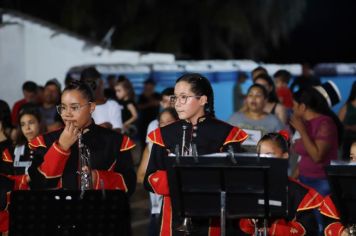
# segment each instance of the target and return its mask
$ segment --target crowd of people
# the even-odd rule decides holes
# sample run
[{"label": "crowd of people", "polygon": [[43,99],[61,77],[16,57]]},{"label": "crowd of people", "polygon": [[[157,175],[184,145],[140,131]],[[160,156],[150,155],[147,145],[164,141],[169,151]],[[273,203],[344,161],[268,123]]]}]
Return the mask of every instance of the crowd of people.
[{"label": "crowd of people", "polygon": [[[230,151],[267,154],[286,159],[292,156],[298,156],[297,165],[289,170],[288,218],[270,220],[267,235],[348,235],[348,226],[341,223],[340,214],[335,204],[324,168],[335,160],[356,161],[356,82],[354,82],[349,97],[337,115],[331,108],[341,100],[337,87],[330,81],[323,83],[311,73],[310,68],[304,68],[302,76],[293,79],[290,72],[281,70],[270,76],[265,68],[257,67],[251,74],[253,84],[248,88],[247,94],[243,94],[241,84],[250,77],[244,73],[240,73],[235,89],[235,111],[226,122],[215,118],[213,89],[208,79],[199,74],[190,73],[177,78],[174,88],[166,88],[160,93],[155,92],[155,82],[152,78],[145,81],[142,94],[136,95],[130,80],[124,76],[111,75],[105,80],[93,66],[83,69],[79,80],[67,79],[63,90],[57,79],[48,80],[40,93],[40,87],[33,81],[26,81],[22,87],[24,97],[15,103],[11,110],[5,100],[0,100],[0,189],[0,232],[6,235],[8,231],[10,195],[14,190],[76,190],[88,187],[81,177],[90,176],[90,189],[120,190],[130,196],[135,192],[136,183],[143,184],[150,193],[151,210],[150,223],[147,235],[154,236],[181,235],[175,230],[183,221],[172,209],[170,191],[167,174],[171,168],[167,162],[167,156],[172,154],[187,155],[199,155]],[[219,221],[214,218],[194,220],[195,235],[220,235],[221,230]],[[256,219],[243,218],[231,223],[229,231],[232,235],[253,235],[256,230]],[[79,166],[82,156],[79,143],[90,151],[90,165]],[[140,154],[140,162],[135,163],[133,154]],[[136,147],[141,151],[132,152]]]}]

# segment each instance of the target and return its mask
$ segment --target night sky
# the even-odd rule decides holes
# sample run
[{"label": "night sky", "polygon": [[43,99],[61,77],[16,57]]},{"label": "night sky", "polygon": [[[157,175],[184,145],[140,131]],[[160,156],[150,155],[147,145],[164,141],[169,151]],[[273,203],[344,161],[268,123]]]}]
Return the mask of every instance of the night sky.
[{"label": "night sky", "polygon": [[[259,61],[274,63],[300,63],[307,62],[311,63],[326,62],[356,62],[356,1],[352,0],[306,0],[306,7],[302,14],[302,19],[293,30],[290,31],[288,36],[280,41],[279,46],[267,46],[267,52],[254,58],[248,58],[247,54],[243,50],[233,49],[233,58],[240,59],[252,59]],[[28,1],[16,0],[0,0],[0,7],[14,9],[27,14],[32,15],[59,25],[63,22],[63,10],[68,11],[68,7],[73,1],[76,5],[71,10],[79,9],[82,4],[88,4],[88,1],[84,1],[78,0],[74,1],[65,0],[61,1],[49,0]],[[127,4],[124,0],[120,1],[106,1],[95,2],[101,7],[94,6],[95,14],[82,15],[87,24],[86,29],[84,26],[76,32],[87,37],[99,40],[102,36],[110,27],[110,18],[103,16],[114,15],[124,26],[125,17],[123,12],[116,12],[112,9],[120,9]],[[216,53],[207,54],[209,58],[203,56],[201,51],[197,51],[199,40],[192,40],[189,46],[183,46],[183,51],[182,55],[187,55],[183,59],[227,59]],[[125,49],[143,51],[160,51],[152,43],[144,43],[139,46],[131,45],[120,47],[114,46],[119,49]],[[91,22],[97,29],[96,34],[87,29]],[[119,38],[118,33],[113,36]],[[96,19],[103,19],[101,22]],[[171,52],[162,50],[161,52]],[[180,56],[176,55],[179,60]],[[63,6],[67,6],[66,10]]]},{"label": "night sky", "polygon": [[280,49],[272,50],[269,57],[265,59],[269,61],[282,62],[308,61],[313,63],[320,62],[356,62],[356,1],[348,0],[331,1],[329,0],[310,0],[304,16],[303,22],[291,33],[288,41],[284,42]]}]

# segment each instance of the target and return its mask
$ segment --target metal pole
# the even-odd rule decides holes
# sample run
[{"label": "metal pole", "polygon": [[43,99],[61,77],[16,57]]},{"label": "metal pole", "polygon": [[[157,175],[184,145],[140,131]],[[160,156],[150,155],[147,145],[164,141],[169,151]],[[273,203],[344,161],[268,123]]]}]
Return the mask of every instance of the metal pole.
[{"label": "metal pole", "polygon": [[221,236],[225,236],[226,226],[225,227],[226,223],[226,193],[225,191],[221,191],[221,199],[220,197],[221,203],[221,219],[220,217],[221,224],[220,222],[221,228]]}]

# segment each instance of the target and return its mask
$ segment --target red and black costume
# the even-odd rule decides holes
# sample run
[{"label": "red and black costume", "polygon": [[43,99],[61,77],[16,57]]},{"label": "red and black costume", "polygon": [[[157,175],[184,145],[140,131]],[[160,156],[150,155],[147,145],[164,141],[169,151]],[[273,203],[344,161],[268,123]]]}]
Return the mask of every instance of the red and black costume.
[{"label": "red and black costume", "polygon": [[[203,117],[198,120],[196,125],[181,120],[167,126],[152,131],[148,136],[150,140],[154,143],[148,165],[144,182],[146,188],[150,191],[158,194],[163,195],[163,201],[161,214],[161,218],[160,236],[180,235],[175,230],[182,222],[176,214],[171,209],[171,201],[169,191],[167,176],[168,165],[166,160],[169,153],[174,153],[177,145],[181,148],[183,135],[183,126],[185,126],[185,146],[188,150],[191,144],[195,144],[199,155],[221,152],[226,151],[230,145],[236,152],[240,150],[240,143],[246,139],[247,135],[243,130],[211,117]],[[219,223],[212,220],[209,222],[193,222],[198,231],[193,235],[220,235]]]},{"label": "red and black costume", "polygon": [[0,162],[0,236],[2,232],[7,232],[9,227],[9,215],[8,210],[10,195],[11,190],[14,188],[14,181],[9,179],[8,176],[11,172],[11,167],[9,170],[9,163],[5,162],[3,152],[4,154],[4,150],[7,150],[12,147],[11,142],[1,142],[0,147],[1,148],[2,156]]},{"label": "red and black costume", "polygon": [[1,154],[0,169],[1,184],[0,205],[0,232],[6,232],[8,229],[8,217],[9,219],[8,210],[9,204],[10,194],[12,190],[28,190],[29,188],[26,179],[26,174],[29,167],[31,163],[33,156],[33,151],[29,149],[27,143],[15,146],[15,150],[10,144],[6,146],[3,150]]},{"label": "red and black costume", "polygon": [[324,225],[325,223],[324,235],[331,236],[341,236],[342,233],[345,228],[345,227],[340,221],[340,214],[335,205],[334,202],[332,195],[327,195],[324,199],[320,208],[320,212],[324,217]]},{"label": "red and black costume", "polygon": [[[116,189],[121,190],[130,194],[134,192],[136,181],[136,176],[134,171],[130,149],[132,149],[135,145],[129,138],[109,129],[103,128],[93,123],[85,128],[82,136],[83,142],[88,148],[90,152],[90,161],[92,170],[96,172],[96,180],[93,179],[94,189]],[[31,189],[66,189],[75,190],[79,189],[79,182],[80,178],[78,174],[79,160],[77,143],[73,144],[69,150],[64,150],[59,146],[58,141],[63,129],[40,136],[30,142],[30,148],[35,150],[32,164],[29,170]]]},{"label": "red and black costume", "polygon": [[[302,184],[291,178],[289,178],[288,185],[288,217],[283,219],[271,219],[268,230],[268,235],[275,236],[305,236],[309,235],[312,236],[318,235],[318,224],[315,216],[313,210],[318,208],[322,203],[323,198],[320,194],[313,189],[307,186]],[[249,219],[241,219],[239,224],[242,231],[249,235],[253,235],[255,231],[255,227],[253,222]]]},{"label": "red and black costume", "polygon": [[7,177],[14,181],[14,190],[29,190],[29,186],[26,180],[26,176],[28,175],[28,169],[31,165],[34,154],[34,150],[30,149],[27,142],[22,145],[18,145],[14,148],[8,148],[4,150],[2,154],[3,170]]}]

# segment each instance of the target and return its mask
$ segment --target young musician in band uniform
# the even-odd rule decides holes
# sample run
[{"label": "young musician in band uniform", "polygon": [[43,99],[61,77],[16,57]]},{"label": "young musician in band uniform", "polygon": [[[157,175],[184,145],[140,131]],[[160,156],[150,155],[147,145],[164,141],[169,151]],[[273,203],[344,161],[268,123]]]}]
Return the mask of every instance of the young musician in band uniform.
[{"label": "young musician in band uniform", "polygon": [[91,170],[93,189],[116,189],[132,194],[135,188],[136,177],[133,167],[130,149],[134,147],[133,143],[129,138],[109,129],[98,126],[93,121],[91,115],[95,108],[94,97],[92,90],[88,85],[82,82],[77,82],[71,84],[64,89],[61,98],[61,103],[57,108],[66,126],[62,129],[39,136],[30,143],[30,148],[35,149],[35,155],[31,166],[29,169],[30,185],[31,189],[79,189],[80,183],[80,172],[85,169],[79,170],[78,138],[81,133],[82,143],[88,148]]},{"label": "young musician in band uniform", "polygon": [[[288,186],[288,215],[286,218],[276,219],[271,219],[267,231],[267,235],[280,236],[286,236],[290,235],[297,236],[311,236],[318,235],[318,224],[313,210],[317,209],[321,204],[323,199],[321,195],[313,189],[289,177]],[[281,158],[288,158],[289,154],[288,152],[289,148],[288,135],[287,131],[281,131],[278,133],[269,133],[263,136],[257,145],[257,149],[260,154],[269,154]],[[255,231],[255,222],[251,219],[241,219],[239,224],[242,231],[249,235],[254,235]]]},{"label": "young musician in band uniform", "polygon": [[[160,236],[180,235],[175,230],[182,222],[174,211],[172,213],[167,176],[167,165],[166,161],[169,153],[174,153],[178,144],[181,155],[191,155],[195,146],[198,155],[227,151],[230,145],[236,152],[240,150],[240,143],[247,139],[247,134],[243,130],[216,119],[214,112],[214,99],[212,87],[207,79],[199,74],[186,74],[177,79],[173,95],[171,99],[179,116],[180,120],[164,127],[158,128],[147,135],[153,144],[150,158],[144,181],[145,187],[150,191],[164,196],[161,214],[161,218]],[[194,222],[193,219],[193,224],[196,229],[195,235],[220,235],[219,224],[214,220]]]},{"label": "young musician in band uniform", "polygon": [[27,103],[21,107],[18,115],[18,119],[17,123],[19,124],[17,130],[18,136],[16,141],[16,145],[14,148],[10,146],[3,151],[0,160],[0,232],[4,232],[8,231],[9,225],[9,218],[8,211],[10,203],[10,193],[14,190],[29,190],[28,181],[28,169],[31,164],[33,156],[33,151],[28,147],[28,143],[34,138],[40,134],[42,129],[40,112],[36,104]]}]

